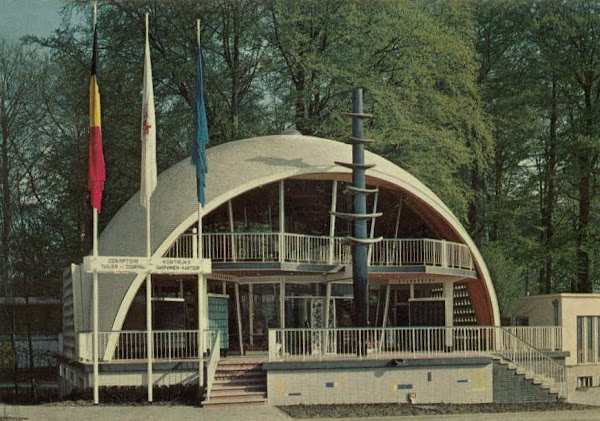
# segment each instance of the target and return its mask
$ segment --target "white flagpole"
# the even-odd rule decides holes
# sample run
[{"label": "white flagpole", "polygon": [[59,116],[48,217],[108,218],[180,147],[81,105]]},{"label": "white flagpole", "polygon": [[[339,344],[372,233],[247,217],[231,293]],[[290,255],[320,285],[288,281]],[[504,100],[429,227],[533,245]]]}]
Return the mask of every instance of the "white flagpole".
[{"label": "white flagpole", "polygon": [[[99,354],[98,309],[98,273],[96,269],[94,269],[93,274],[93,397],[95,406],[99,404]],[[93,256],[98,257],[98,212],[95,207],[93,210]]]},{"label": "white flagpole", "polygon": [[[99,331],[98,314],[98,274],[95,269],[93,272],[93,400],[95,405],[99,404]],[[98,211],[94,206],[93,211],[93,251],[92,253],[94,257],[98,257]],[[93,8],[93,29],[95,32],[97,21],[97,3],[94,1]]]},{"label": "white flagpole", "polygon": [[[152,319],[152,288],[151,273],[148,271],[146,279],[146,319],[147,341],[147,388],[148,402],[153,402],[153,342]],[[150,200],[148,199],[145,206],[146,210],[146,256],[150,261],[151,255],[151,227]],[[149,36],[148,37],[149,27],[149,14],[145,13],[145,32],[146,48],[148,48]],[[146,155],[144,164],[148,165],[147,160],[153,158]],[[146,172],[146,168],[142,168],[142,172]],[[148,194],[151,195],[153,189],[151,189]],[[145,67],[150,64],[145,62]],[[145,144],[141,146],[145,149]],[[143,78],[146,78],[146,73]],[[150,79],[149,83],[153,82]],[[145,125],[147,122],[143,122]],[[151,123],[154,124],[153,120]]]},{"label": "white flagpole", "polygon": [[[205,322],[203,317],[204,313],[205,299],[206,292],[204,275],[201,272],[198,276],[198,322],[199,336],[198,340],[199,368],[199,386],[201,389],[204,385],[204,353],[205,349],[204,326]],[[202,212],[202,205],[199,201],[198,206],[197,220],[198,218],[198,239],[197,256],[198,260],[203,259]],[[197,45],[200,49],[200,18],[197,21]]]}]

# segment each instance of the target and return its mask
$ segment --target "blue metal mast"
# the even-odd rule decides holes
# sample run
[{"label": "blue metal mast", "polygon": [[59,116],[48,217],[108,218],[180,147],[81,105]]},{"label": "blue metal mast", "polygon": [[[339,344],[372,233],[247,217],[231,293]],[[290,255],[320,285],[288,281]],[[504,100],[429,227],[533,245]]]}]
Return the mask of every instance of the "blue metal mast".
[{"label": "blue metal mast", "polygon": [[353,160],[352,164],[336,162],[336,164],[352,169],[352,176],[353,184],[347,188],[346,192],[353,195],[353,210],[351,214],[341,213],[335,213],[339,217],[353,219],[353,225],[352,236],[346,239],[352,246],[352,259],[354,306],[355,311],[354,320],[355,326],[367,326],[369,321],[369,287],[368,264],[367,258],[369,245],[381,239],[369,239],[367,233],[367,220],[380,216],[382,213],[367,213],[366,195],[377,191],[377,189],[366,189],[366,170],[372,168],[375,164],[365,164],[364,153],[366,143],[372,142],[372,140],[363,138],[364,118],[372,118],[372,115],[363,113],[363,96],[362,89],[357,88],[353,90],[353,112],[343,114],[352,117],[352,137],[346,142],[352,144],[353,150],[352,156]]}]

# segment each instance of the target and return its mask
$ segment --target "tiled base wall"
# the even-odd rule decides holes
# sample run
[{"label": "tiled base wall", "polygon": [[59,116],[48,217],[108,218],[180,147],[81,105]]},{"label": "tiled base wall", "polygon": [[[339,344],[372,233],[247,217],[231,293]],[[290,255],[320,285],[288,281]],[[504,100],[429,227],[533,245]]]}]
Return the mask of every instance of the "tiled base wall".
[{"label": "tiled base wall", "polygon": [[288,371],[280,370],[268,371],[268,402],[272,405],[364,403],[409,403],[409,393],[415,392],[415,403],[481,403],[492,402],[492,382],[493,378],[492,363],[482,366],[422,367],[389,367],[370,369],[356,369],[298,370]]}]

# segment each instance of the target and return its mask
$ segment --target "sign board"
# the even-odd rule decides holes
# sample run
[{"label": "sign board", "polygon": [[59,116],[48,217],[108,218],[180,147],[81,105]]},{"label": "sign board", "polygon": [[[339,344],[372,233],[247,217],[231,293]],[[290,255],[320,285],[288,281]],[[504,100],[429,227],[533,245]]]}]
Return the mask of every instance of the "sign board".
[{"label": "sign board", "polygon": [[149,259],[147,257],[133,256],[86,256],[84,259],[84,269],[86,272],[111,273],[134,273],[147,271]]},{"label": "sign board", "polygon": [[183,258],[153,258],[151,264],[152,266],[151,273],[164,274],[190,274],[209,273],[211,270],[211,261],[208,259],[199,260],[201,259]]},{"label": "sign board", "polygon": [[161,274],[191,274],[210,273],[211,269],[211,261],[207,259],[177,258],[151,258],[136,256],[86,256],[84,259],[84,270],[89,273],[96,271],[99,273],[132,273],[147,272]]}]

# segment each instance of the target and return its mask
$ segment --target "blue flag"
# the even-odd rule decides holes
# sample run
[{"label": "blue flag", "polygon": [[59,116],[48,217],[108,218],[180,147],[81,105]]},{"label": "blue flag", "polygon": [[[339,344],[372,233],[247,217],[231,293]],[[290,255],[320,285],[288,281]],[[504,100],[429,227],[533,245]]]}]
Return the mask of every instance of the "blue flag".
[{"label": "blue flag", "polygon": [[208,142],[208,134],[206,113],[205,108],[203,83],[202,68],[202,55],[199,47],[196,56],[196,65],[197,73],[196,84],[195,117],[195,134],[193,142],[192,163],[196,166],[197,188],[197,194],[198,202],[203,206],[205,202],[205,196],[206,174],[208,170],[205,153],[205,149]]}]

